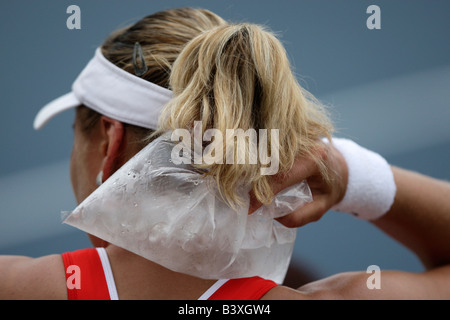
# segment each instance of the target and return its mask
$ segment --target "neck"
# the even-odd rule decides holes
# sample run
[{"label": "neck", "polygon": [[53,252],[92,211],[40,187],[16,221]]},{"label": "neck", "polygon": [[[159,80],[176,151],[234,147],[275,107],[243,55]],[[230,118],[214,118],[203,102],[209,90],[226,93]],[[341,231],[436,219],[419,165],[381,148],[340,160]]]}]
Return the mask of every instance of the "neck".
[{"label": "neck", "polygon": [[164,267],[133,253],[113,245],[109,244],[106,248],[111,265],[120,299],[183,299],[187,300],[196,299],[202,295],[216,280],[207,280],[172,271]]}]

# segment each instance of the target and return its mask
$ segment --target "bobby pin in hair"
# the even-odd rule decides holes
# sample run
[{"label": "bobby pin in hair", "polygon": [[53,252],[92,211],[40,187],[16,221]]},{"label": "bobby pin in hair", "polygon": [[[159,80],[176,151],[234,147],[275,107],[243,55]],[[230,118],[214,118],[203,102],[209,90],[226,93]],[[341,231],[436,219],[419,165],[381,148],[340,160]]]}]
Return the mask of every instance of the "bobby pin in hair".
[{"label": "bobby pin in hair", "polygon": [[134,46],[133,55],[133,63],[135,71],[136,76],[140,76],[139,77],[143,75],[147,72],[148,68],[145,62],[143,51],[141,46],[139,42],[136,42]]}]

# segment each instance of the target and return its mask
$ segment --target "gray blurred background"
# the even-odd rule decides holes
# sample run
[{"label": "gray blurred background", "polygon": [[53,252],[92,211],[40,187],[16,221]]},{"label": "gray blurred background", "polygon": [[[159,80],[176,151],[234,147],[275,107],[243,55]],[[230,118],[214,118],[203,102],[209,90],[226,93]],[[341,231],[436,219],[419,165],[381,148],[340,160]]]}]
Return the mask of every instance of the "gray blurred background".
[{"label": "gray blurred background", "polygon": [[[69,161],[72,144],[73,110],[59,115],[40,131],[34,131],[32,127],[34,116],[45,103],[69,91],[73,81],[108,34],[118,28],[132,23],[149,14],[166,8],[190,6],[207,8],[226,19],[238,22],[246,21],[268,25],[273,30],[279,33],[302,85],[330,107],[337,129],[336,136],[347,137],[385,156],[390,163],[446,180],[450,179],[450,0],[420,1],[364,1],[360,0],[334,1],[253,0],[227,1],[163,1],[121,0],[33,1],[0,1],[1,72],[0,76],[1,104],[0,131],[1,160],[0,169],[0,254],[13,254],[37,256],[77,249],[90,246],[87,236],[74,228],[61,224],[60,211],[70,211],[76,206],[69,178]],[[382,269],[423,270],[421,263],[414,255],[368,223],[340,213],[330,212],[321,220],[299,230],[292,264],[310,279],[316,279],[339,272],[353,270],[366,270],[369,265],[376,264]],[[70,30],[66,28],[67,6],[77,4],[81,10],[81,30]],[[381,8],[381,30],[368,30],[366,8],[373,3]]]}]

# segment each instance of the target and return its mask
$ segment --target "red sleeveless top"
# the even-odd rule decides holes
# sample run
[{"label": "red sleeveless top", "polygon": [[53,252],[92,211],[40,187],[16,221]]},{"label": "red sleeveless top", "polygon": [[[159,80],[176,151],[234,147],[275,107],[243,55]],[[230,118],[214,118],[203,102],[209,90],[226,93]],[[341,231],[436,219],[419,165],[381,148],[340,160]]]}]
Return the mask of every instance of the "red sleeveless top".
[{"label": "red sleeveless top", "polygon": [[[62,254],[66,273],[67,291],[69,300],[119,300],[107,254],[104,248],[93,248],[91,249],[83,249],[72,252],[67,252]],[[250,278],[228,279],[222,279],[213,284],[198,300],[258,300],[271,289],[277,285],[275,282],[258,277],[248,277]]]}]

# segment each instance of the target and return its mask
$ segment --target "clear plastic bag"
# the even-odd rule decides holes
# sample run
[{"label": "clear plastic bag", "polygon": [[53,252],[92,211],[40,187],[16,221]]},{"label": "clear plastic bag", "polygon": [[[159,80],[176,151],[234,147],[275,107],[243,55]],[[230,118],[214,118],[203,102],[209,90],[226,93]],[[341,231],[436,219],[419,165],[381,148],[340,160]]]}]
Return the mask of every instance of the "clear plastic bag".
[{"label": "clear plastic bag", "polygon": [[[146,258],[171,270],[207,279],[224,279],[246,277],[257,275],[281,283],[285,276],[290,260],[296,236],[296,229],[286,228],[273,219],[282,216],[313,200],[308,185],[304,182],[284,190],[277,195],[270,205],[263,206],[250,215],[248,214],[249,200],[247,195],[246,205],[236,211],[232,209],[216,196],[213,180],[209,177],[205,177],[190,165],[176,165],[171,162],[171,151],[174,145],[167,133],[148,145],[109,178],[72,212],[65,217],[63,222]],[[242,190],[242,194],[248,194],[248,190]]]}]

